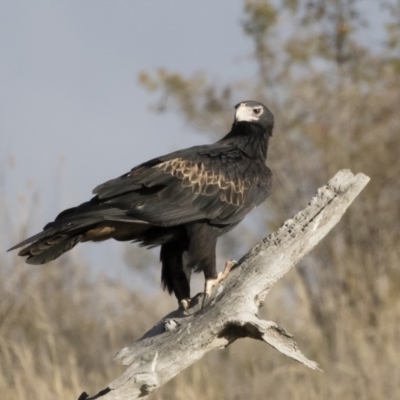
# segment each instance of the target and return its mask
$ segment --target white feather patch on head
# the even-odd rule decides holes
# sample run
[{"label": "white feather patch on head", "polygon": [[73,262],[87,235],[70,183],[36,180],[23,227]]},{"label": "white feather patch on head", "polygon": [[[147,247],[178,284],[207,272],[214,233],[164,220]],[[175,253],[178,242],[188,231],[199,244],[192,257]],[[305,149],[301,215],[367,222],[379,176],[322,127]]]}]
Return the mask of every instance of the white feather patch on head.
[{"label": "white feather patch on head", "polygon": [[[238,121],[245,121],[249,122],[253,121],[257,121],[264,111],[261,106],[253,107],[248,106],[246,103],[241,103],[236,110],[235,116],[235,120]],[[258,112],[258,114],[255,113]],[[257,110],[256,112],[254,111]]]}]

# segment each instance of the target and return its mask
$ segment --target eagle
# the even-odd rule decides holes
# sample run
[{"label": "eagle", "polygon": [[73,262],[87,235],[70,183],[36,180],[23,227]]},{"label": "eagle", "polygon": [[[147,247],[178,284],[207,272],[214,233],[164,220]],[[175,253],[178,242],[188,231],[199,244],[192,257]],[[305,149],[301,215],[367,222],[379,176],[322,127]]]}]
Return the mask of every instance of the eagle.
[{"label": "eagle", "polygon": [[190,306],[190,279],[192,271],[205,273],[205,298],[210,295],[212,288],[228,274],[232,264],[228,262],[223,273],[218,274],[216,266],[216,246],[218,238],[231,230],[241,222],[247,214],[266,199],[270,193],[272,184],[272,173],[266,165],[268,144],[273,131],[274,116],[266,106],[257,101],[243,101],[235,106],[235,116],[230,132],[214,144],[195,146],[152,159],[133,168],[130,172],[97,186],[93,191],[94,197],[78,206],[64,210],[39,233],[17,244],[9,250],[23,247],[17,255],[26,257],[27,264],[45,264],[57,258],[80,243],[90,241],[97,242],[110,239],[135,242],[148,248],[160,246],[161,280],[163,288],[176,297],[180,306],[186,309]]}]

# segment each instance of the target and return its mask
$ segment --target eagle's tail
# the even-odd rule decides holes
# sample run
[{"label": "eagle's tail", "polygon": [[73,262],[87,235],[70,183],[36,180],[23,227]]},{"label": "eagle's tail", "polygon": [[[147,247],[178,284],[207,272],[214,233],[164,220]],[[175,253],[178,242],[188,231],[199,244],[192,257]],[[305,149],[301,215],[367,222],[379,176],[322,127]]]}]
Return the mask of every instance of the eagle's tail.
[{"label": "eagle's tail", "polygon": [[89,202],[84,203],[79,206],[64,211],[58,215],[54,222],[49,223],[45,226],[43,231],[23,241],[12,247],[9,251],[21,247],[25,246],[17,255],[27,257],[26,262],[29,264],[44,264],[57,258],[66,252],[70,250],[80,242],[91,241],[100,241],[112,238],[119,240],[134,240],[137,236],[145,227],[143,223],[139,223],[126,216],[125,212],[117,208],[103,205],[98,203],[96,197]]},{"label": "eagle's tail", "polygon": [[86,232],[102,220],[100,215],[102,210],[96,205],[89,202],[76,207],[66,210],[59,214],[55,220],[44,227],[43,231],[26,239],[9,249],[8,251],[23,247],[17,255],[27,257],[26,262],[33,265],[43,264],[52,261],[71,249],[84,239]]},{"label": "eagle's tail", "polygon": [[[38,265],[47,263],[57,258],[66,252],[70,250],[80,242],[84,235],[82,234],[77,234],[72,236],[67,234],[56,234],[52,236],[48,234],[45,230],[43,233],[44,238],[35,240],[33,243],[19,251],[18,256],[27,256],[26,262],[29,264]],[[10,249],[10,250],[21,246],[17,245]]]}]

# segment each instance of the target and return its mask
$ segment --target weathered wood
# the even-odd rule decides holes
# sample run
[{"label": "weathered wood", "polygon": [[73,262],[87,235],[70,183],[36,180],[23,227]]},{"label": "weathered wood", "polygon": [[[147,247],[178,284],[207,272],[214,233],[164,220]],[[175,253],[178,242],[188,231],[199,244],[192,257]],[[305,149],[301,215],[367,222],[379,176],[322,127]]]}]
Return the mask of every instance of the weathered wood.
[{"label": "weathered wood", "polygon": [[196,296],[189,311],[176,310],[165,317],[139,340],[118,352],[114,358],[129,366],[123,375],[111,383],[94,397],[88,397],[84,392],[79,399],[124,400],[128,399],[143,398],[159,388],[183,370],[201,358],[209,351],[226,347],[239,338],[247,337],[264,341],[285,355],[294,359],[315,370],[319,370],[318,365],[313,361],[308,360],[299,350],[291,335],[271,321],[260,320],[256,315],[270,289],[336,225],[347,208],[368,182],[369,178],[362,174],[354,175],[348,170],[341,170],[325,186],[319,189],[306,208],[284,223],[280,229],[263,240],[245,255],[232,270],[228,278],[218,286],[201,311],[202,294]]}]

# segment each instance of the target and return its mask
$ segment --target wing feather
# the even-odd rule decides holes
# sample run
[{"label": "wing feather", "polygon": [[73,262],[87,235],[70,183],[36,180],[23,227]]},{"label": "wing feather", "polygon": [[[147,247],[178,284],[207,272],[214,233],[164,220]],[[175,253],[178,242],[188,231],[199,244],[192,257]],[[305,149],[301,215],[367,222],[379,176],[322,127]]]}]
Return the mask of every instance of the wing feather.
[{"label": "wing feather", "polygon": [[264,164],[256,166],[259,172],[261,168],[265,175],[262,179],[261,186],[265,185],[264,195],[260,189],[260,173],[251,173],[255,163],[236,148],[217,144],[210,146],[200,146],[169,154],[140,165],[121,177],[107,182],[95,188],[94,192],[101,203],[112,205],[122,209],[128,217],[138,219],[153,224],[163,226],[170,226],[205,219],[216,221],[220,224],[231,224],[240,221],[254,205],[254,201],[251,186],[257,184],[257,192],[263,202],[269,191],[268,177],[270,172]]}]

